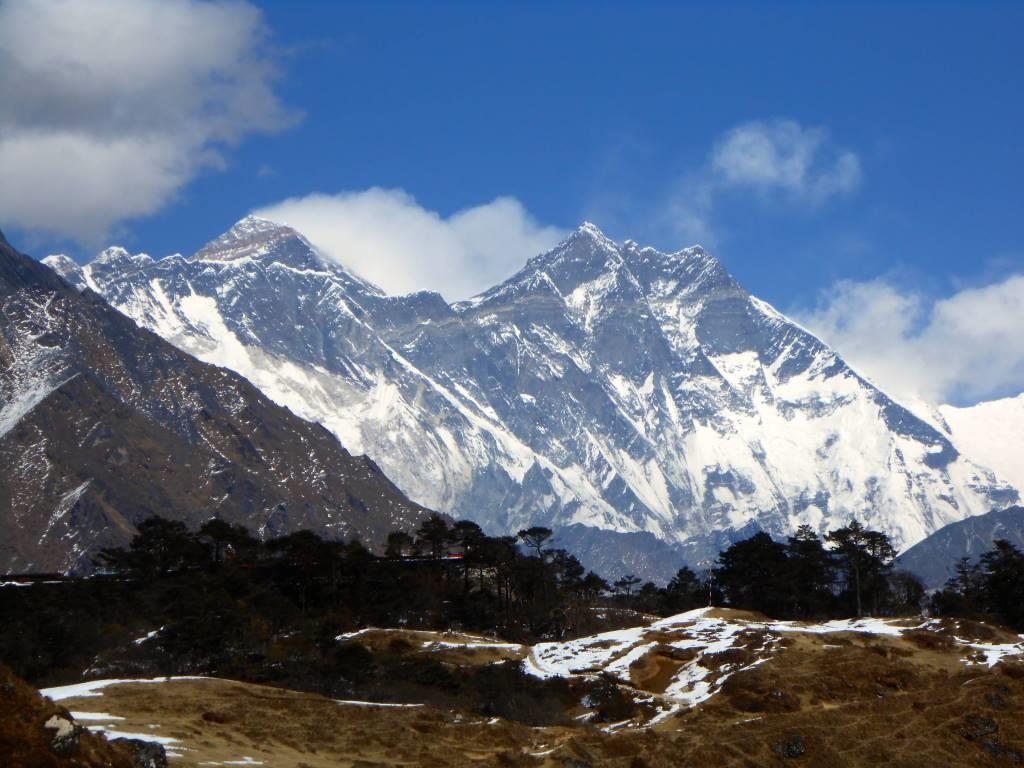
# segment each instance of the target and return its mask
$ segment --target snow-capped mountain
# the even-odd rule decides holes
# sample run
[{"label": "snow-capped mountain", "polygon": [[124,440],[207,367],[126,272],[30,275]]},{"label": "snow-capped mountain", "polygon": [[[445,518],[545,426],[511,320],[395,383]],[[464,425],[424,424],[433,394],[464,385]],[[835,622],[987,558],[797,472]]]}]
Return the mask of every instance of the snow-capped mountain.
[{"label": "snow-capped mountain", "polygon": [[[91,291],[80,295],[41,264],[13,250],[0,234],[0,468],[0,571],[86,571],[100,547],[125,544],[134,532],[134,525],[154,513],[197,526],[214,516],[247,526],[255,535],[272,537],[305,527],[329,537],[380,543],[393,528],[412,528],[429,513],[403,496],[368,458],[349,455],[330,432],[278,406],[236,373],[199,362],[124,317]],[[111,249],[88,272],[100,276],[145,266],[145,261]]]},{"label": "snow-capped mountain", "polygon": [[738,284],[717,260],[698,246],[667,254],[629,242],[616,245],[588,222],[549,253],[536,256],[507,281],[470,300],[450,305],[434,292],[391,297],[323,256],[293,229],[250,216],[188,259],[177,255],[157,261],[111,248],[85,268],[58,257],[47,261],[72,284],[98,292],[126,315],[203,360],[234,369],[294,412],[325,425],[353,452],[366,452],[414,501],[502,532],[538,523],[558,528],[578,524],[617,533],[648,532],[683,549],[691,563],[707,559],[729,538],[759,528],[781,535],[805,523],[823,532],[854,517],[889,533],[904,548],[950,522],[1013,503],[1019,494],[990,471],[963,459],[948,437],[898,404],[848,367],[834,351]]}]

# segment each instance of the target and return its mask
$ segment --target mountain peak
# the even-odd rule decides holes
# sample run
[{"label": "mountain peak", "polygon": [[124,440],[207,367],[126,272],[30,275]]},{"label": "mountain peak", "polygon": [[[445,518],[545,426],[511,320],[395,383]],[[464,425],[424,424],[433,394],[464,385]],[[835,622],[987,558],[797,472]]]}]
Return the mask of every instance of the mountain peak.
[{"label": "mountain peak", "polygon": [[77,263],[67,255],[62,253],[58,253],[56,254],[51,254],[41,259],[42,263],[52,268],[62,267],[65,268],[70,268]]},{"label": "mountain peak", "polygon": [[250,214],[237,222],[228,230],[204,246],[193,255],[192,259],[200,261],[231,261],[247,257],[256,257],[279,251],[281,245],[287,243],[296,248],[311,253],[315,250],[302,235],[289,226]]},{"label": "mountain peak", "polygon": [[122,246],[110,246],[101,251],[94,259],[94,263],[99,263],[104,264],[131,258],[130,252]]},{"label": "mountain peak", "polygon": [[87,282],[83,268],[75,261],[65,254],[53,254],[45,257],[40,262],[51,269],[77,290],[82,291],[87,287]]},{"label": "mountain peak", "polygon": [[570,242],[581,239],[588,239],[596,242],[600,244],[615,248],[616,246],[615,242],[604,233],[600,228],[590,221],[585,221],[579,225],[567,239],[566,242]]},{"label": "mountain peak", "polygon": [[153,259],[145,253],[133,254],[122,246],[112,246],[103,250],[94,258],[90,264],[94,269],[98,267],[102,269],[111,268],[120,269],[140,268],[153,264]]},{"label": "mountain peak", "polygon": [[233,225],[229,231],[225,234],[230,234],[236,237],[241,237],[250,236],[254,234],[282,230],[294,231],[288,226],[275,221],[258,216],[254,214],[248,214]]}]

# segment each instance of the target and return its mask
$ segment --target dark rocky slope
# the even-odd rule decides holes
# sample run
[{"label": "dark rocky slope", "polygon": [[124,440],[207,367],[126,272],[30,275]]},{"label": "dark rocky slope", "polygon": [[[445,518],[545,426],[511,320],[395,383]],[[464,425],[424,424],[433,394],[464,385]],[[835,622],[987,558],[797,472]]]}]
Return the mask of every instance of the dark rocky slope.
[{"label": "dark rocky slope", "polygon": [[307,527],[331,538],[359,538],[368,544],[380,542],[390,529],[413,526],[427,511],[407,499],[367,457],[350,455],[330,432],[273,403],[243,378],[225,369],[204,364],[140,327],[90,291],[79,293],[44,266],[15,251],[0,234],[0,469],[0,571],[86,570],[99,547],[127,542],[139,521],[155,513],[196,525],[216,515],[267,537]]},{"label": "dark rocky slope", "polygon": [[917,574],[928,588],[939,588],[953,575],[958,560],[965,557],[976,563],[981,555],[990,550],[995,539],[1006,539],[1019,548],[1024,549],[1024,507],[1014,506],[1006,509],[994,511],[947,525],[909,549],[898,558],[898,566]]}]

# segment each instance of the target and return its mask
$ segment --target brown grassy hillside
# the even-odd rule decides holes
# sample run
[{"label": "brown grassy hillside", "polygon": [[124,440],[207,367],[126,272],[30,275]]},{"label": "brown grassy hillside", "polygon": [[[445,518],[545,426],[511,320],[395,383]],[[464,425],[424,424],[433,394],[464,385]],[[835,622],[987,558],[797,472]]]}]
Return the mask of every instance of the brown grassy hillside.
[{"label": "brown grassy hillside", "polygon": [[394,630],[369,630],[341,640],[414,658],[433,657],[450,668],[514,664],[521,658],[539,674],[564,662],[579,670],[567,673],[572,682],[606,680],[635,705],[622,707],[624,720],[599,715],[592,686],[567,689],[588,694],[567,703],[561,724],[533,727],[456,705],[386,706],[337,701],[317,695],[214,679],[104,686],[101,698],[66,699],[71,708],[99,709],[126,718],[115,726],[128,732],[159,725],[158,734],[175,739],[173,764],[183,768],[205,764],[261,764],[286,768],[323,768],[338,766],[534,766],[546,768],[648,768],[787,765],[838,768],[849,766],[1010,766],[1024,764],[1024,674],[1019,637],[996,628],[967,622],[839,622],[824,626],[772,621],[733,611],[688,614],[648,626],[547,646],[486,645],[486,638]]}]

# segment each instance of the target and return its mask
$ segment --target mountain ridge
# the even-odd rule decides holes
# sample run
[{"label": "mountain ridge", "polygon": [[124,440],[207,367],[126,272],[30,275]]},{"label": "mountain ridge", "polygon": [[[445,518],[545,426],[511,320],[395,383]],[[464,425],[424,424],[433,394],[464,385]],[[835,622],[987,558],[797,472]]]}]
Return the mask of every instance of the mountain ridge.
[{"label": "mountain ridge", "polygon": [[697,245],[668,254],[627,241],[620,247],[587,222],[551,251],[533,257],[509,279],[469,300],[450,304],[434,293],[388,296],[327,258],[293,229],[243,223],[235,234],[247,240],[246,259],[209,258],[219,248],[235,249],[232,230],[203,249],[204,259],[162,260],[125,274],[91,276],[109,303],[192,354],[241,372],[277,401],[326,426],[356,451],[369,453],[412,499],[505,533],[534,523],[558,527],[580,524],[620,533],[647,532],[687,550],[696,562],[712,559],[724,532],[759,528],[780,537],[804,522],[822,533],[854,516],[891,534],[900,548],[957,519],[1015,502],[1018,492],[962,456],[947,436],[877,389],[823,342],[744,289],[716,258]]},{"label": "mountain ridge", "polygon": [[126,543],[140,519],[155,513],[197,526],[214,516],[247,526],[260,536],[272,536],[307,527],[331,538],[359,538],[378,544],[391,529],[415,525],[428,511],[408,501],[367,457],[351,456],[323,426],[306,422],[271,401],[238,374],[197,361],[115,310],[92,290],[75,291],[52,271],[0,241],[0,463],[9,470],[0,479],[0,530],[4,532],[0,561],[2,570],[86,570],[100,547]]},{"label": "mountain ridge", "polygon": [[951,523],[928,536],[901,554],[896,561],[897,566],[910,571],[922,579],[925,586],[930,589],[940,588],[955,575],[959,559],[966,558],[973,564],[977,563],[981,555],[989,551],[996,539],[1005,539],[1018,548],[1024,548],[1024,507],[1014,506]]}]

